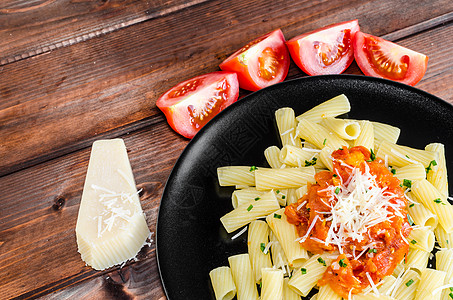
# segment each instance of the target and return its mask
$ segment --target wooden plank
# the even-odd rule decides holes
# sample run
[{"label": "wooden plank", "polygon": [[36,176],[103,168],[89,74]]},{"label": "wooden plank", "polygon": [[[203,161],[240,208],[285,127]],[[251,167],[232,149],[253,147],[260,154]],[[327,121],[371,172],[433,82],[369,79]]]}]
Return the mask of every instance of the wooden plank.
[{"label": "wooden plank", "polygon": [[[106,135],[122,134],[149,122],[160,113],[155,107],[155,102],[159,95],[178,82],[193,76],[218,69],[217,65],[231,53],[252,39],[280,26],[288,37],[331,23],[349,19],[358,18],[363,29],[372,34],[381,35],[442,15],[453,9],[453,2],[445,0],[434,2],[420,0],[409,6],[399,1],[356,1],[345,7],[342,0],[314,2],[308,0],[289,4],[285,1],[247,2],[236,0],[228,2],[217,1],[209,2],[146,22],[139,23],[109,34],[67,47],[0,67],[0,142],[0,176],[85,147],[94,139]],[[388,18],[378,18],[374,15],[394,15],[395,11],[412,17],[388,23]]]},{"label": "wooden plank", "polygon": [[71,45],[104,35],[109,33],[141,22],[173,13],[179,10],[188,8],[207,0],[194,0],[190,1],[178,0],[166,1],[162,0],[144,1],[136,0],[124,1],[116,0],[110,1],[106,0],[94,1],[77,1],[65,0],[61,1],[51,0],[26,0],[22,1],[10,0],[0,2],[0,66],[6,64],[52,51],[59,48]]}]

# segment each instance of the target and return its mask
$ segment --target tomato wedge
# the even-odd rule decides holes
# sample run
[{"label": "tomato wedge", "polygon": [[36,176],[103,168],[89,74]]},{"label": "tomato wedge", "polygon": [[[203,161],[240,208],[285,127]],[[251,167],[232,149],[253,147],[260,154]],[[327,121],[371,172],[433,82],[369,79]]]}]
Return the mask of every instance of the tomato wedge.
[{"label": "tomato wedge", "polygon": [[339,74],[343,72],[347,69],[354,59],[353,48],[353,40],[355,35],[359,30],[358,19],[335,24],[325,27],[294,37],[286,43],[293,60],[300,69],[309,75]]},{"label": "tomato wedge", "polygon": [[289,69],[290,61],[290,56],[287,49],[282,31],[278,29],[259,38],[249,43],[230,56],[219,65],[222,70],[236,72],[238,75],[239,84],[241,88],[251,91],[255,91],[260,89],[282,81],[286,78]]},{"label": "tomato wedge", "polygon": [[356,34],[354,41],[354,53],[356,61],[360,69],[365,75],[389,79],[407,84],[412,86],[419,82],[426,72],[428,62],[428,58],[426,55],[419,53],[378,37],[360,32]]},{"label": "tomato wedge", "polygon": [[178,84],[166,92],[157,100],[156,104],[165,115],[170,126],[177,132],[187,138],[191,138],[210,120],[221,111],[238,99],[239,91],[239,86],[236,73],[219,71],[198,76],[185,81]]}]

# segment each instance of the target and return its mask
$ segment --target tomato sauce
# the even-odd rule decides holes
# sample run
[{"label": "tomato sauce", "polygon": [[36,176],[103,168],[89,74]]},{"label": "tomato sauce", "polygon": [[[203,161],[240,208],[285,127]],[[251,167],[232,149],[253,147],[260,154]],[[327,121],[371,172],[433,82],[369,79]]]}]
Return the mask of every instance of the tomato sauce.
[{"label": "tomato sauce", "polygon": [[[348,149],[344,148],[332,152],[334,172],[322,171],[315,175],[316,183],[308,187],[308,191],[298,202],[286,207],[285,213],[289,222],[296,225],[299,233],[301,246],[313,253],[319,254],[326,253],[339,253],[338,257],[332,262],[318,283],[319,287],[328,283],[336,293],[347,299],[350,293],[355,294],[360,292],[371,284],[370,279],[375,285],[384,277],[391,274],[397,265],[404,259],[408,252],[409,246],[406,239],[411,231],[411,227],[407,219],[406,199],[400,181],[390,172],[381,159],[377,159],[368,149],[360,146]],[[361,234],[360,238],[345,238],[340,246],[333,242],[325,243],[333,222],[328,217],[339,200],[337,194],[351,179],[354,169],[363,173],[367,172],[374,177],[374,185],[383,190],[387,195],[391,195],[388,200],[391,205],[385,207],[388,218],[367,228],[366,233]],[[316,225],[310,227],[314,220]],[[336,227],[332,230],[338,233]]]}]

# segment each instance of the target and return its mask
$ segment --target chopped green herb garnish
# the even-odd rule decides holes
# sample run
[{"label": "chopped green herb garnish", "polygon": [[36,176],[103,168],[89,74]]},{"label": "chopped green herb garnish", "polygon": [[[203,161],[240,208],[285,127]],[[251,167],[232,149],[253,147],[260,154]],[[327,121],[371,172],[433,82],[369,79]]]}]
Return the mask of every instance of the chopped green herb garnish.
[{"label": "chopped green herb garnish", "polygon": [[415,280],[411,279],[404,284],[408,287],[414,283],[414,281]]},{"label": "chopped green herb garnish", "polygon": [[316,156],[315,158],[314,156],[313,159],[309,161],[307,160],[305,160],[305,167],[312,166],[314,166],[316,164],[317,160]]},{"label": "chopped green herb garnish", "polygon": [[282,195],[282,199],[285,199],[287,197],[284,195]]},{"label": "chopped green herb garnish", "polygon": [[377,249],[373,248],[371,249],[370,250],[369,248],[368,253],[377,253]]},{"label": "chopped green herb garnish", "polygon": [[430,167],[434,166],[437,166],[437,162],[434,160],[432,160],[429,164],[427,168],[426,169],[426,173],[430,173],[428,172],[433,169]]},{"label": "chopped green herb garnish", "polygon": [[323,144],[323,145],[327,145],[326,144],[327,139],[324,139]]},{"label": "chopped green herb garnish", "polygon": [[260,246],[260,250],[264,253],[266,247],[265,243],[261,243]]},{"label": "chopped green herb garnish", "polygon": [[394,176],[396,173],[396,168],[395,170],[392,166],[390,171]]},{"label": "chopped green herb garnish", "polygon": [[373,150],[374,149],[370,149],[370,154],[371,152],[370,157],[371,161],[374,161],[376,158],[376,156]]},{"label": "chopped green herb garnish", "polygon": [[347,265],[344,261],[344,259],[340,259],[339,263],[340,267],[346,267]]},{"label": "chopped green herb garnish", "polygon": [[414,245],[418,242],[417,241],[413,239],[414,240],[412,240],[409,242]]},{"label": "chopped green herb garnish", "polygon": [[279,194],[280,192],[280,190],[278,190],[277,189],[276,194]]},{"label": "chopped green herb garnish", "polygon": [[307,208],[307,212],[310,212],[310,208]]},{"label": "chopped green herb garnish", "polygon": [[409,159],[411,158],[407,155],[404,155]]},{"label": "chopped green herb garnish", "polygon": [[339,188],[341,187],[336,187],[335,192],[335,194],[339,195],[337,194],[339,194],[341,189]]},{"label": "chopped green herb garnish", "polygon": [[453,291],[453,287],[448,288],[451,290],[449,291]]},{"label": "chopped green herb garnish", "polygon": [[442,200],[439,198],[433,200],[434,202],[440,204],[438,203],[442,203]]},{"label": "chopped green herb garnish", "polygon": [[453,298],[453,292],[451,292],[450,294],[449,292],[449,296],[452,300]]},{"label": "chopped green herb garnish", "polygon": [[415,224],[414,223],[412,219],[409,214],[407,214],[407,218],[409,223],[411,226]]},{"label": "chopped green herb garnish", "polygon": [[249,171],[252,172],[256,170],[258,168],[255,166],[251,166]]},{"label": "chopped green herb garnish", "polygon": [[326,262],[320,257],[316,260],[320,263],[324,265],[322,266],[326,266]]},{"label": "chopped green herb garnish", "polygon": [[253,205],[250,205],[247,209],[247,211],[250,211],[253,207]]},{"label": "chopped green herb garnish", "polygon": [[257,201],[260,200],[260,197],[257,197],[253,200]]},{"label": "chopped green herb garnish", "polygon": [[411,207],[412,207],[416,204],[412,203],[408,206]]},{"label": "chopped green herb garnish", "polygon": [[446,240],[446,243],[449,244],[449,240]]},{"label": "chopped green herb garnish", "polygon": [[301,268],[301,272],[302,274],[306,274],[307,272],[306,268]]},{"label": "chopped green herb garnish", "polygon": [[403,181],[403,186],[408,187],[406,188],[411,188],[412,182],[411,180],[405,179]]},{"label": "chopped green herb garnish", "polygon": [[274,213],[274,218],[281,219],[282,216],[280,214]]},{"label": "chopped green herb garnish", "polygon": [[333,174],[334,179],[335,178],[339,176],[337,174]]}]

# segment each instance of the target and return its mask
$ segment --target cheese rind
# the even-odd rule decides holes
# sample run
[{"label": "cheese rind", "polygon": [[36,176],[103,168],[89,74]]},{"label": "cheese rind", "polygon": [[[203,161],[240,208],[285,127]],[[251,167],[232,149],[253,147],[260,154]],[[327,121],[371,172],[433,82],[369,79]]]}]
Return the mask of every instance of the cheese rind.
[{"label": "cheese rind", "polygon": [[76,228],[76,233],[78,249],[83,261],[97,270],[102,270],[125,262],[135,257],[145,243],[150,234],[140,203],[125,145],[122,139],[96,140],[93,144],[82,196]]}]

